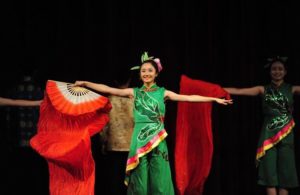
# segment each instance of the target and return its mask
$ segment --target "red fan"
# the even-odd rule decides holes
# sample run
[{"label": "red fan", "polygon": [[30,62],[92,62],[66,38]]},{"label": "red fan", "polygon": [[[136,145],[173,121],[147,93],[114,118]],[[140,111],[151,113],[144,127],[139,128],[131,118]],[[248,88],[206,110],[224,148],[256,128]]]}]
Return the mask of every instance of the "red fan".
[{"label": "red fan", "polygon": [[92,91],[82,87],[78,87],[71,83],[62,82],[58,81],[48,80],[46,87],[46,91],[52,104],[59,112],[70,115],[80,115],[80,114],[92,112],[100,108],[103,108],[107,104],[108,100],[107,98],[96,93]]},{"label": "red fan", "polygon": [[38,125],[38,132],[30,141],[31,147],[47,160],[49,169],[49,186],[51,195],[57,195],[72,194],[76,195],[87,194],[94,194],[95,172],[95,166],[91,150],[91,142],[90,137],[103,129],[109,119],[108,113],[111,108],[111,104],[107,98],[82,87],[75,87],[70,83],[61,82],[49,80],[46,86],[46,91],[44,99],[40,107],[40,115]]}]

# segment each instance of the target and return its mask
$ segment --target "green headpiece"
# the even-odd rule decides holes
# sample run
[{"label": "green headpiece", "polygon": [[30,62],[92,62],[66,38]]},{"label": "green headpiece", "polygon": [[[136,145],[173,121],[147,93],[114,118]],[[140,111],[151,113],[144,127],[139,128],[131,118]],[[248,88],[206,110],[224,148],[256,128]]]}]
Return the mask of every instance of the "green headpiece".
[{"label": "green headpiece", "polygon": [[[155,58],[152,56],[149,57],[148,54],[148,52],[144,52],[141,57],[141,61],[142,65],[145,61],[150,60],[152,60],[156,63],[158,70],[159,73],[163,68],[162,66],[159,58]],[[140,69],[141,66],[135,66],[131,68],[129,69],[131,70],[135,70]]]},{"label": "green headpiece", "polygon": [[[148,54],[148,52],[144,52],[141,57],[141,63],[143,63],[148,60],[152,60],[155,58],[153,56],[149,57]],[[129,69],[131,70],[135,70],[140,69],[140,64],[139,66],[135,66]]]}]

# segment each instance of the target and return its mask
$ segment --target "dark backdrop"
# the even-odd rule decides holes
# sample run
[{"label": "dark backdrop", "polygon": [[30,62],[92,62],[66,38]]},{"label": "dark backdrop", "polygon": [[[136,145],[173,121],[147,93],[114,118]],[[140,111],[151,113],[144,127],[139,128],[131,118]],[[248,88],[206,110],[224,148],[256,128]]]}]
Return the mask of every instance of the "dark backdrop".
[{"label": "dark backdrop", "polygon": [[[226,86],[244,87],[268,83],[268,75],[263,67],[268,57],[276,55],[288,56],[289,67],[287,81],[300,85],[298,73],[300,63],[299,59],[300,45],[300,19],[297,1],[269,0],[264,1],[248,0],[240,1],[194,0],[177,2],[169,0],[159,1],[107,0],[95,1],[6,1],[2,7],[2,42],[1,83],[1,96],[5,96],[6,92],[13,87],[24,73],[37,70],[36,79],[43,86],[48,79],[70,82],[77,80],[87,80],[109,84],[118,72],[126,70],[130,67],[139,64],[141,52],[147,51],[152,55],[160,57],[164,68],[157,83],[178,93],[180,75],[185,74],[190,77]],[[214,148],[214,155],[211,173],[206,184],[205,195],[230,195],[263,194],[262,189],[256,185],[255,152],[262,118],[259,97],[234,97],[234,105],[227,107],[215,105],[213,110]],[[47,168],[45,162],[33,152],[25,155],[3,139],[2,149],[8,166],[3,169],[7,174],[1,176],[11,178],[4,189],[14,190],[21,188],[29,194],[37,191],[47,193]],[[176,102],[167,102],[166,126],[169,132],[168,142],[172,153],[174,146],[176,111]],[[299,126],[295,125],[298,174],[300,169]],[[31,171],[41,174],[33,176],[24,172],[27,166],[23,159],[35,159],[28,163],[35,163]],[[299,124],[300,98],[295,96],[295,123]],[[94,153],[97,162],[101,168],[101,158],[97,154],[98,144],[94,138]],[[101,189],[105,180],[102,173],[97,176],[96,186]],[[14,180],[19,177],[26,180],[26,188],[21,179]],[[299,189],[295,189],[292,194],[299,194]],[[2,133],[9,136],[3,126]],[[39,186],[38,190],[32,190],[35,186]],[[2,125],[5,117],[1,117]],[[24,168],[17,168],[22,164]],[[136,78],[135,85],[139,84]]]}]

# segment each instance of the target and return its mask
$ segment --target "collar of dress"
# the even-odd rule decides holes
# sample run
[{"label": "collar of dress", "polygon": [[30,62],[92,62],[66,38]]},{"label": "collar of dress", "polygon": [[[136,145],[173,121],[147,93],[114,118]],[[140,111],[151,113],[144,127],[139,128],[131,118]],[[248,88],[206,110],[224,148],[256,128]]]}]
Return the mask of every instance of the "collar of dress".
[{"label": "collar of dress", "polygon": [[156,83],[155,83],[149,88],[144,85],[139,89],[146,92],[148,92],[156,91],[158,89],[158,85],[157,87]]}]

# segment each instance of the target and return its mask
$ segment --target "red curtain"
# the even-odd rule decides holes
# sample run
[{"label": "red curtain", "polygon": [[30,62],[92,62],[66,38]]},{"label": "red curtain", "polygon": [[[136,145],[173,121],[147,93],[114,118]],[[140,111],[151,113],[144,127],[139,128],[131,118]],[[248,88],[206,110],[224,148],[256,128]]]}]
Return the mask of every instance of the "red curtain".
[{"label": "red curtain", "polygon": [[[203,191],[205,181],[209,174],[211,166],[211,162],[213,151],[213,140],[211,120],[212,103],[197,103],[179,102],[178,105],[176,131],[175,154],[175,170],[176,188],[179,195],[201,195]],[[191,79],[184,75],[182,75],[180,85],[180,94],[185,94],[190,95],[192,94],[205,96],[230,98],[229,94],[223,89],[219,85],[198,80]]]}]

